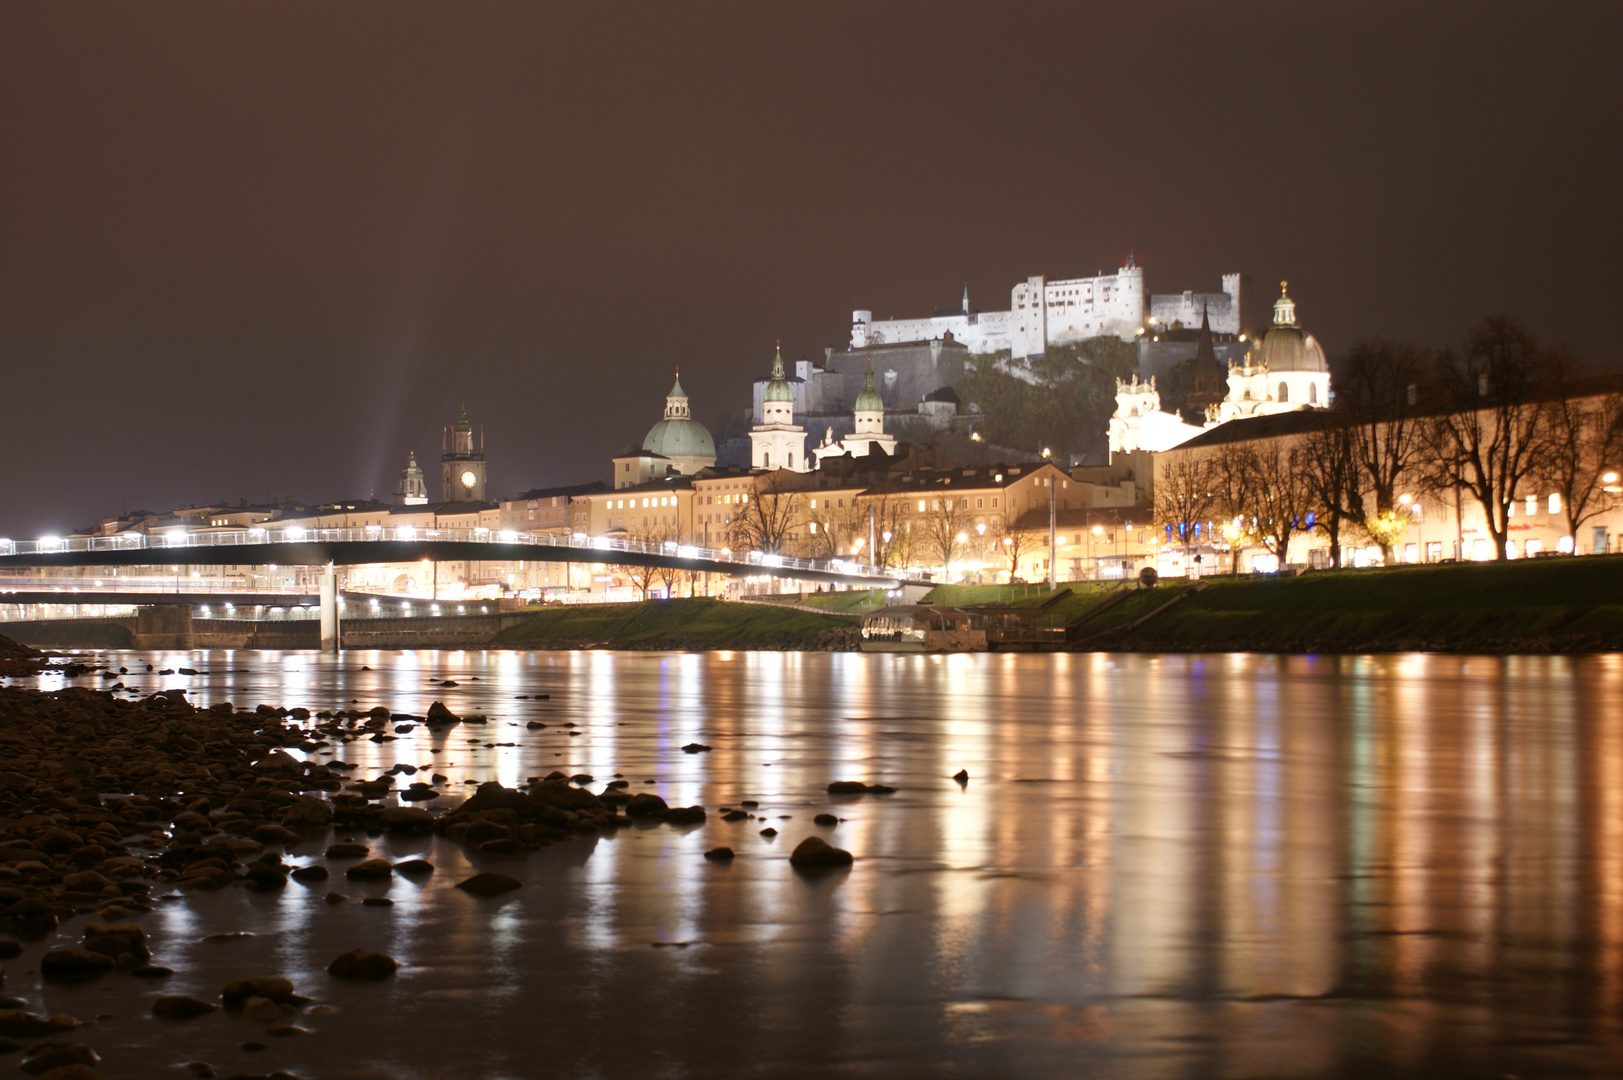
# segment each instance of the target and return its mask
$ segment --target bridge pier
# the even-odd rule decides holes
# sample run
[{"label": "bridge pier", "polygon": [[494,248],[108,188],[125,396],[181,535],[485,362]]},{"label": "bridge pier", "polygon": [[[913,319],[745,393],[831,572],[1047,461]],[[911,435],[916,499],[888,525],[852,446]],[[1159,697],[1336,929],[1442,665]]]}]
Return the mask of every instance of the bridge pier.
[{"label": "bridge pier", "polygon": [[135,628],[131,638],[135,649],[164,649],[189,650],[194,647],[192,608],[186,605],[151,605],[138,608]]},{"label": "bridge pier", "polygon": [[339,618],[337,601],[338,591],[334,564],[330,561],[325,567],[320,582],[320,651],[336,653],[339,651]]}]

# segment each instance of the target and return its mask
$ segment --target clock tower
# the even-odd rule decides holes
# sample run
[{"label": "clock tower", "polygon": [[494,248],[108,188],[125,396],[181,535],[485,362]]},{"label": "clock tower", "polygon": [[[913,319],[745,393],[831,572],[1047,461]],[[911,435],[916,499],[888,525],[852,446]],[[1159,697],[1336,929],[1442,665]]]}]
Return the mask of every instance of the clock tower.
[{"label": "clock tower", "polygon": [[482,442],[478,453],[473,450],[473,435],[464,403],[456,423],[446,434],[442,459],[442,500],[446,502],[471,501],[484,502],[486,497],[486,464]]}]

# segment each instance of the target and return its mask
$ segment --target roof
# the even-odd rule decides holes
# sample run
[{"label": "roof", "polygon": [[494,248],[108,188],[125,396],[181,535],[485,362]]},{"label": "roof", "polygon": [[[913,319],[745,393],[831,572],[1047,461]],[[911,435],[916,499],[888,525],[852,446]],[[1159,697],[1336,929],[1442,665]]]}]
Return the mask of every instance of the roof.
[{"label": "roof", "polygon": [[1236,419],[1220,425],[1172,448],[1177,451],[1306,433],[1322,428],[1328,420],[1328,411],[1321,409],[1303,409],[1287,412]]},{"label": "roof", "polygon": [[690,418],[668,418],[660,421],[651,428],[642,445],[644,455],[671,457],[704,457],[714,459],[716,453],[712,436],[702,424]]},{"label": "roof", "polygon": [[534,489],[515,496],[510,500],[502,501],[524,501],[555,497],[570,497],[610,490],[609,485],[601,480],[586,483],[541,489]]},{"label": "roof", "polygon": [[635,485],[612,489],[606,488],[582,493],[586,496],[601,494],[615,497],[633,495],[638,493],[665,492],[676,490],[690,490],[693,486],[693,476],[674,473]]},{"label": "roof", "polygon": [[441,515],[475,514],[499,509],[499,504],[492,502],[468,501],[450,501],[438,503],[390,506],[389,513],[393,515],[403,515],[427,513]]},{"label": "roof", "polygon": [[783,362],[780,349],[776,354],[771,373],[771,377],[764,392],[764,402],[793,401],[792,393],[787,383]]}]

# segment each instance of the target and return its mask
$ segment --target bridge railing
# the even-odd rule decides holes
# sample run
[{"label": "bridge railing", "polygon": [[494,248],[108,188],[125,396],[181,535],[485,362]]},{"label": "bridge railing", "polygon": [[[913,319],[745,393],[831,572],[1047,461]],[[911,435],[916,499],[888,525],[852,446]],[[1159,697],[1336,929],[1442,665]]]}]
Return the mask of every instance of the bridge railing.
[{"label": "bridge railing", "polygon": [[0,556],[83,552],[156,551],[289,544],[395,541],[402,542],[429,541],[576,549],[602,555],[593,561],[614,563],[613,555],[627,553],[672,557],[783,576],[799,571],[862,578],[919,580],[926,575],[921,569],[884,568],[842,559],[817,560],[757,551],[737,552],[673,542],[648,542],[603,536],[542,534],[484,528],[462,529],[426,529],[410,526],[313,529],[291,524],[280,528],[255,527],[246,529],[194,531],[177,529],[156,534],[128,533],[109,536],[44,537],[37,540],[0,540]]}]

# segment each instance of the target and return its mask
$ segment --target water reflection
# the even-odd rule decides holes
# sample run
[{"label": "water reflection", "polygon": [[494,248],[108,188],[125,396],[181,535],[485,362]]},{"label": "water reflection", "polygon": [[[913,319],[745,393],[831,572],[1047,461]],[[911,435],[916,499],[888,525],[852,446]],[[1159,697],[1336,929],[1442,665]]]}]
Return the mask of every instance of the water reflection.
[{"label": "water reflection", "polygon": [[[165,903],[147,922],[158,953],[202,993],[254,960],[341,1006],[344,1021],[277,1048],[277,1064],[319,1076],[380,1059],[394,1077],[531,1076],[539,1059],[577,1075],[829,1074],[1305,1076],[1380,1070],[1418,1075],[1603,1074],[1623,1062],[1623,658],[897,655],[364,652],[345,655],[213,653],[110,655],[144,691],[184,686],[196,701],[424,712],[432,700],[490,721],[436,736],[422,726],[395,741],[354,741],[319,752],[374,776],[401,762],[442,770],[453,784],[582,772],[713,811],[700,829],[639,828],[518,859],[479,858],[435,840],[415,844],[442,868],[428,883],[382,885],[394,908],[329,907],[299,886],[276,898],[230,893]],[[356,944],[392,952],[408,967],[372,999],[325,983],[321,963]],[[809,880],[789,871],[788,850],[816,832],[858,855],[850,873]],[[500,868],[529,886],[497,904],[449,888],[474,868]],[[895,784],[898,795],[836,801],[823,790],[835,778]],[[243,1033],[222,1023],[188,1029],[226,1061]],[[126,1008],[106,1028],[134,1049],[155,1038]],[[228,928],[262,934],[230,955],[200,940]],[[756,800],[759,821],[721,822],[714,809]],[[476,1037],[446,1015],[450,1007],[486,1018]],[[740,852],[729,867],[699,857],[721,843]],[[76,990],[52,990],[52,1007],[74,1012]],[[825,809],[844,819],[831,835],[810,820]],[[200,675],[145,675],[145,662]]]}]

